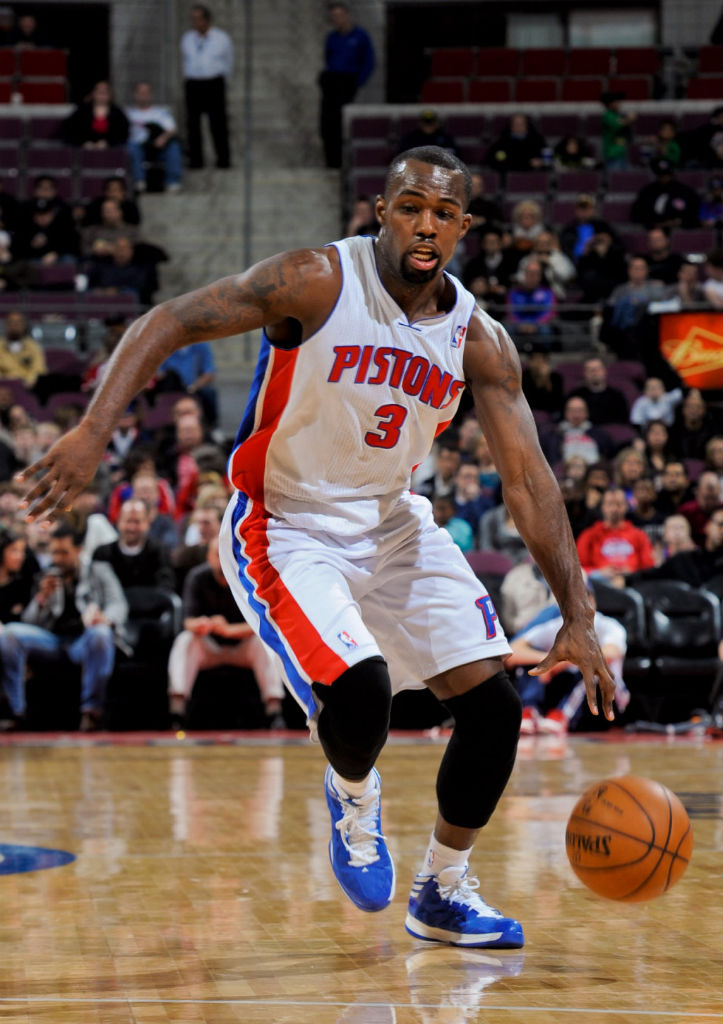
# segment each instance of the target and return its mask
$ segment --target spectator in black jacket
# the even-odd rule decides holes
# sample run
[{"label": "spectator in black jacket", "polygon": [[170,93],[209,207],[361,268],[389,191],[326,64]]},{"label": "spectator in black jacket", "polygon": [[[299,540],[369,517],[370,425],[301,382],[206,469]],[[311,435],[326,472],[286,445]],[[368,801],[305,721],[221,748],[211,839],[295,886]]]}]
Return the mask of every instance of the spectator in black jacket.
[{"label": "spectator in black jacket", "polygon": [[135,497],[123,502],[116,526],[119,535],[116,541],[98,546],[92,559],[110,564],[124,589],[139,586],[153,586],[173,589],[175,582],[175,574],[165,549],[149,537],[150,521],[148,510],[144,502]]},{"label": "spectator in black jacket", "polygon": [[406,133],[400,140],[398,151],[400,153],[413,148],[434,145],[458,154],[457,146],[454,138],[445,128],[436,111],[428,109],[422,111],[419,117],[417,127]]},{"label": "spectator in black jacket", "polygon": [[575,396],[583,398],[587,405],[589,419],[595,425],[610,423],[623,424],[628,423],[629,416],[628,403],[622,391],[608,384],[607,369],[603,361],[598,357],[590,357],[584,361],[584,382],[570,392],[569,397]]},{"label": "spectator in black jacket", "polygon": [[588,238],[583,251],[577,262],[577,281],[582,293],[581,298],[583,303],[595,304],[609,297],[615,288],[626,280],[628,275],[627,265],[623,248],[615,242],[612,235],[608,231],[602,230]]},{"label": "spectator in black jacket", "polygon": [[680,580],[697,588],[715,577],[719,578],[723,572],[723,508],[715,511],[704,527],[704,542],[702,547],[697,547],[674,554],[659,566],[637,572],[628,577],[628,585],[633,586],[639,582],[661,579]]},{"label": "spectator in black jacket", "polygon": [[123,110],[113,102],[112,89],[107,81],[101,81],[95,84],[87,100],[80,104],[72,114],[62,122],[61,133],[65,142],[70,145],[86,148],[107,148],[124,146],[127,141],[129,132],[129,122]]},{"label": "spectator in black jacket", "polygon": [[508,125],[490,146],[487,155],[487,165],[499,171],[505,173],[512,171],[530,171],[544,166],[543,151],[546,145],[545,139],[525,114],[520,113],[512,115]]},{"label": "spectator in black jacket", "polygon": [[684,261],[682,255],[671,251],[669,230],[659,226],[648,229],[647,238],[648,249],[644,255],[648,263],[650,279],[659,280],[668,285],[677,283],[678,273]]},{"label": "spectator in black jacket", "polygon": [[693,228],[699,225],[700,196],[694,189],[676,179],[673,165],[668,160],[658,159],[651,162],[651,169],[655,175],[655,180],[645,185],[638,193],[631,207],[630,218],[633,222],[643,224],[647,229],[655,226]]}]

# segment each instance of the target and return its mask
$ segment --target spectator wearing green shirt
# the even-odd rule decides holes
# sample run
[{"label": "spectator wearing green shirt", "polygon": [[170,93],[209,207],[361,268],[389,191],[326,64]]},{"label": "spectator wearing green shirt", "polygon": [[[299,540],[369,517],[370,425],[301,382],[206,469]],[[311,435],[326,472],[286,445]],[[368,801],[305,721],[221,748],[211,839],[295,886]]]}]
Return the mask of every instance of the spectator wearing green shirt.
[{"label": "spectator wearing green shirt", "polygon": [[637,115],[633,113],[623,113],[620,109],[620,104],[625,98],[625,94],[621,92],[606,92],[601,95],[601,101],[605,109],[602,119],[602,147],[603,161],[607,169],[627,169],[629,165],[628,153],[631,135],[631,125]]}]

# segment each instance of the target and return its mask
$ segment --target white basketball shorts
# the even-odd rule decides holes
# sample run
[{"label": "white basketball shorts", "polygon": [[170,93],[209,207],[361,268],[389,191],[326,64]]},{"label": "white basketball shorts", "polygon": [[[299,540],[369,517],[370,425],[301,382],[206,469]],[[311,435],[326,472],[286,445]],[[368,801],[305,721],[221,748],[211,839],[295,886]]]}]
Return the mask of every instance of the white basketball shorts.
[{"label": "white basketball shorts", "polygon": [[424,681],[451,668],[477,660],[504,656],[511,652],[491,599],[449,534],[435,525],[428,500],[407,493],[396,510],[378,529],[351,539],[303,530],[272,517],[245,494],[237,491],[229,503],[220,532],[220,561],[235,598],[247,622],[280,658],[287,686],[311,719],[316,707],[310,683],[332,684],[346,669],[367,658],[381,655],[387,662],[394,690],[424,687]]}]

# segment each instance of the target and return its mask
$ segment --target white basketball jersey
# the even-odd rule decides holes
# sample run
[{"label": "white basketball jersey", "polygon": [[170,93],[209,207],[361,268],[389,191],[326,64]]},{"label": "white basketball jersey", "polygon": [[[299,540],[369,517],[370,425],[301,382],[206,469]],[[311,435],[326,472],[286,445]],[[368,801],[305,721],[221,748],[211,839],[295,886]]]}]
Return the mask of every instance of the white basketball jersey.
[{"label": "white basketball jersey", "polygon": [[451,421],[464,388],[463,355],[467,327],[475,306],[474,297],[450,274],[457,298],[451,311],[412,323],[382,285],[376,267],[373,238],[356,236],[333,243],[339,252],[343,281],[336,305],[322,328],[291,351],[272,347],[265,334],[253,387],[228,467],[234,486],[262,504],[271,515],[303,528],[354,537],[382,523],[408,490],[411,471],[428,453],[436,435]]}]

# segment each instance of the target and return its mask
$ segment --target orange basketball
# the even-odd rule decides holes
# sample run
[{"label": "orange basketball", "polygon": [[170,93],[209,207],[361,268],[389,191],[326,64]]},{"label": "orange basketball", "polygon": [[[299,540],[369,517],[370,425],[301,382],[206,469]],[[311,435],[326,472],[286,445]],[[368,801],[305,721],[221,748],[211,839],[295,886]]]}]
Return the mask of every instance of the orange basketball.
[{"label": "orange basketball", "polygon": [[677,882],[687,867],[693,848],[692,828],[686,811],[678,797],[662,784],[643,777],[622,776],[604,780],[591,787],[580,797],[569,818],[566,831],[566,852],[573,870],[583,883],[596,893],[609,899],[631,902],[645,901],[661,895]]}]

